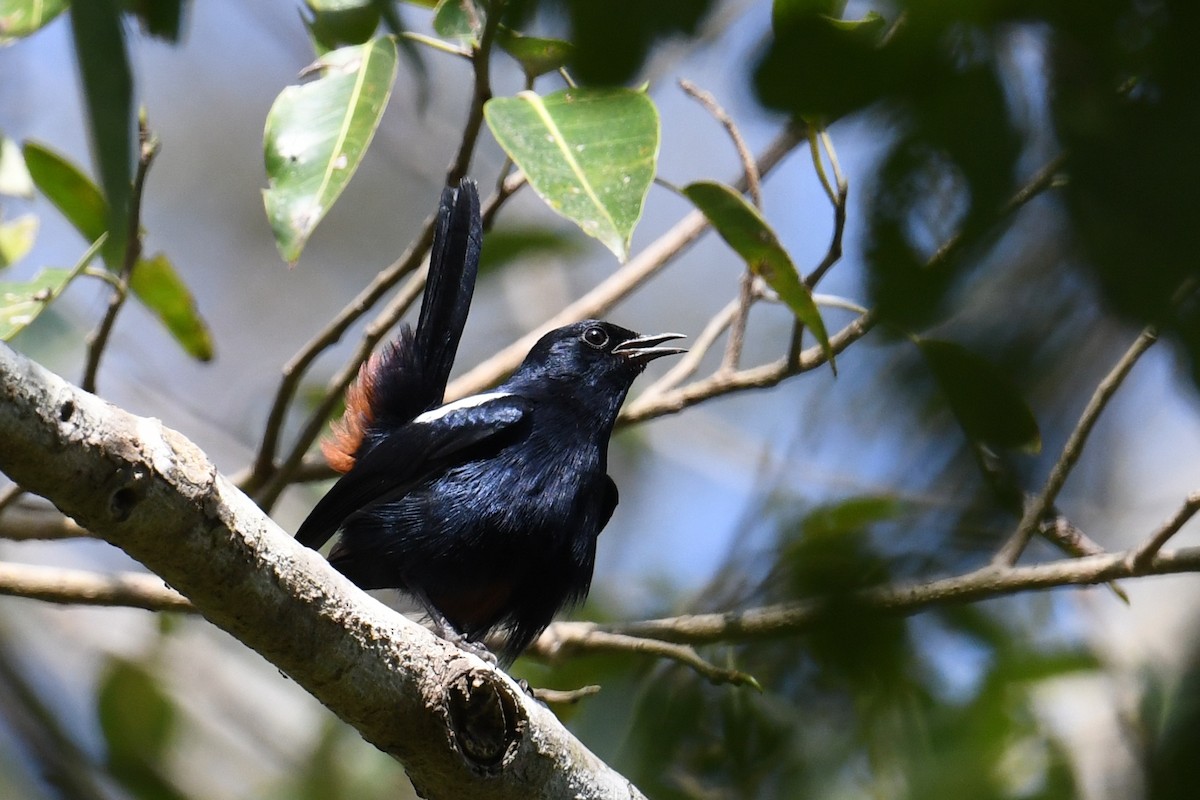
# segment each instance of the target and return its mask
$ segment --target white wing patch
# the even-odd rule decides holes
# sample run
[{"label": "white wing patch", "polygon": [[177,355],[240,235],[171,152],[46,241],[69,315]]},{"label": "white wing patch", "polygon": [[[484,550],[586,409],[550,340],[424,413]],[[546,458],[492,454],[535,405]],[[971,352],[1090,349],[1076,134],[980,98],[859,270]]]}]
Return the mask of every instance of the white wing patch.
[{"label": "white wing patch", "polygon": [[479,406],[491,401],[500,399],[510,396],[510,392],[489,392],[480,394],[468,396],[423,413],[413,419],[413,423],[430,423],[442,418],[456,411]]}]

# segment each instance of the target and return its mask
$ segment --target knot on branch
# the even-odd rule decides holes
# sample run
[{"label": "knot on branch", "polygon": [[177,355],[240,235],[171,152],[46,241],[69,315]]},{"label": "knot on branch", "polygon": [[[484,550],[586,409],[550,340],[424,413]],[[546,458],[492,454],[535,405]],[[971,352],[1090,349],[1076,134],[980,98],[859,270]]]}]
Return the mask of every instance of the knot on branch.
[{"label": "knot on branch", "polygon": [[516,751],[528,725],[518,698],[509,684],[493,672],[482,670],[471,670],[463,673],[447,686],[445,704],[452,743],[472,768],[481,774],[496,774]]}]

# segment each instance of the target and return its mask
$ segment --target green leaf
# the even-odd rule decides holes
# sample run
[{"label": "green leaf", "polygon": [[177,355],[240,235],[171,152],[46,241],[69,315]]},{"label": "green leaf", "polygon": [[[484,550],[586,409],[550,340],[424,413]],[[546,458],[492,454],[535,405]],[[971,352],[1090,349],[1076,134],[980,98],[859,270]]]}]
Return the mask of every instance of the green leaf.
[{"label": "green leaf", "polygon": [[130,288],[133,293],[163,324],[189,355],[201,361],[210,361],[213,356],[213,345],[210,331],[198,312],[194,297],[165,254],[159,253],[151,258],[139,260],[131,274]]},{"label": "green leaf", "polygon": [[32,199],[34,187],[22,154],[16,142],[0,133],[0,195]]},{"label": "green leaf", "polygon": [[502,27],[498,31],[497,42],[504,51],[517,60],[528,77],[533,78],[559,69],[564,66],[574,53],[574,46],[570,42],[557,39],[526,36]]},{"label": "green leaf", "polygon": [[836,374],[834,355],[823,320],[812,297],[811,290],[800,278],[797,270],[789,255],[759,211],[730,187],[714,182],[705,181],[691,184],[683,189],[684,193],[709,220],[718,233],[745,261],[752,272],[762,278],[803,324],[811,330]]},{"label": "green leaf", "polygon": [[84,237],[88,242],[97,240],[107,229],[108,206],[100,190],[79,168],[57,153],[40,144],[30,141],[24,145],[23,150],[26,164],[34,184],[46,197]]},{"label": "green leaf", "polygon": [[478,43],[478,38],[482,30],[482,13],[472,0],[440,0],[435,10],[432,25],[435,32],[442,37],[473,46]]},{"label": "green leaf", "polygon": [[270,187],[264,191],[264,203],[282,258],[294,265],[309,237],[353,176],[376,130],[393,86],[397,67],[397,51],[393,38],[381,37],[364,44],[331,51],[314,64],[322,77],[310,83],[285,88],[279,95],[268,114],[264,138],[265,163]]},{"label": "green leaf", "polygon": [[35,214],[26,214],[7,222],[0,222],[0,270],[18,261],[28,253],[36,239],[39,221]]},{"label": "green leaf", "polygon": [[93,153],[107,205],[106,229],[109,233],[105,246],[106,261],[111,264],[119,260],[125,252],[131,191],[134,127],[132,96],[132,80],[126,56],[123,27],[118,4],[113,0],[93,0],[72,4],[70,11],[76,55],[81,75],[90,126]]},{"label": "green leaf", "polygon": [[97,695],[98,718],[107,749],[107,766],[110,773],[132,797],[147,800],[185,800],[185,796],[172,783],[167,762],[177,727],[177,712],[175,706],[155,677],[139,664],[113,657],[101,680]]},{"label": "green leaf", "polygon": [[967,436],[973,440],[998,447],[1019,449],[1036,453],[1041,447],[1040,432],[1034,415],[1011,381],[991,362],[955,343],[931,339],[919,338],[914,340],[928,364],[947,402]]},{"label": "green leaf", "polygon": [[580,254],[583,249],[581,238],[573,232],[570,237],[560,232],[543,228],[494,228],[488,234],[488,243],[481,257],[479,268],[480,274],[490,273],[518,260],[552,258],[562,262]]},{"label": "green leaf", "polygon": [[32,322],[53,300],[59,296],[72,279],[78,276],[97,253],[103,244],[103,236],[92,245],[77,264],[72,269],[43,269],[29,281],[19,282],[0,282],[0,340],[8,341]]},{"label": "green leaf", "polygon": [[378,0],[304,0],[312,15],[305,22],[320,53],[324,54],[341,46],[362,44],[369,40],[378,28],[382,16]]},{"label": "green leaf", "polygon": [[630,240],[655,173],[660,137],[659,116],[652,100],[642,91],[620,88],[572,88],[543,97],[526,90],[513,97],[491,99],[485,106],[485,118],[496,140],[524,173],[533,189],[557,212],[578,224],[585,233],[598,239],[623,261],[627,258]]},{"label": "green leaf", "polygon": [[15,40],[29,35],[39,30],[63,12],[68,7],[68,0],[0,0],[0,45],[8,44]]}]

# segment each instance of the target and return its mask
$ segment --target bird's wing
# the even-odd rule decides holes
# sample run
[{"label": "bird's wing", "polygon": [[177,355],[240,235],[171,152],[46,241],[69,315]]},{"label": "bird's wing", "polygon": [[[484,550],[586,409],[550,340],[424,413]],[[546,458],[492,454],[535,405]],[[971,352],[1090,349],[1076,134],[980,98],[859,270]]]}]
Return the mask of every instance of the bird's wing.
[{"label": "bird's wing", "polygon": [[380,502],[402,496],[424,480],[456,464],[466,462],[497,446],[518,429],[528,413],[528,402],[519,396],[497,392],[463,399],[426,413],[382,436],[329,491],[318,503],[297,531],[296,540],[316,550],[335,534],[348,517]]}]

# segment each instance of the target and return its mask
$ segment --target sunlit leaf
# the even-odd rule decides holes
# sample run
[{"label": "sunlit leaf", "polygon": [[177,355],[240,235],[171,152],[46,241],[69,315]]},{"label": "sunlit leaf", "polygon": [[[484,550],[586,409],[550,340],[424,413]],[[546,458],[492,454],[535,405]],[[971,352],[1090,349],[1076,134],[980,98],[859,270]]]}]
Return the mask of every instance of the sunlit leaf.
[{"label": "sunlit leaf", "polygon": [[727,185],[706,181],[689,184],[682,191],[709,220],[726,243],[743,258],[752,272],[762,278],[805,326],[811,330],[835,371],[836,367],[826,328],[808,287],[801,279],[791,258],[759,211]]},{"label": "sunlit leaf", "polygon": [[283,89],[268,114],[264,139],[265,161],[270,188],[264,190],[265,207],[282,257],[294,265],[311,234],[355,173],[375,132],[393,86],[397,65],[397,50],[392,38],[383,36],[363,45],[342,48],[329,53],[317,61],[314,68],[322,74],[316,81]]},{"label": "sunlit leaf", "polygon": [[0,222],[0,269],[17,262],[27,254],[35,242],[39,223],[38,218],[32,214],[27,214],[6,222]]},{"label": "sunlit leaf", "polygon": [[919,337],[916,342],[951,409],[969,438],[990,445],[1036,452],[1041,446],[1040,431],[1032,412],[1011,381],[991,362],[955,343]]},{"label": "sunlit leaf", "polygon": [[132,80],[125,49],[124,32],[120,9],[116,0],[93,0],[72,4],[70,12],[76,57],[79,65],[90,127],[92,148],[107,206],[106,229],[109,233],[105,246],[106,261],[112,263],[125,253],[131,191],[134,133],[132,94]]},{"label": "sunlit leaf", "polygon": [[133,293],[162,323],[170,333],[183,347],[188,354],[201,361],[209,361],[213,356],[213,342],[208,328],[198,311],[193,295],[182,280],[165,254],[159,253],[150,258],[139,260],[131,274],[130,287]]},{"label": "sunlit leaf", "polygon": [[659,117],[652,100],[643,92],[623,88],[607,89],[571,88],[543,97],[526,90],[513,97],[494,98],[485,105],[485,117],[495,138],[524,173],[531,186],[554,210],[578,224],[585,233],[600,240],[622,260],[626,259],[633,230],[641,215],[645,197],[654,176],[659,145]]},{"label": "sunlit leaf", "polygon": [[567,41],[557,39],[526,36],[502,27],[498,32],[497,42],[501,48],[519,62],[528,77],[536,77],[563,67],[571,57],[574,51],[573,45]]},{"label": "sunlit leaf", "polygon": [[94,241],[107,231],[107,204],[99,188],[76,166],[59,154],[40,144],[30,141],[25,144],[23,150],[26,164],[34,184],[38,189],[88,241]]},{"label": "sunlit leaf", "polygon": [[97,253],[103,242],[103,238],[96,241],[72,269],[43,269],[29,281],[15,282],[0,282],[0,340],[8,341],[26,327],[56,298],[75,277],[79,275]]},{"label": "sunlit leaf", "polygon": [[9,43],[16,39],[27,36],[39,30],[63,12],[68,7],[68,0],[0,0],[0,45]]},{"label": "sunlit leaf", "polygon": [[4,195],[29,199],[33,197],[34,187],[19,146],[10,138],[0,133],[0,195]]}]

